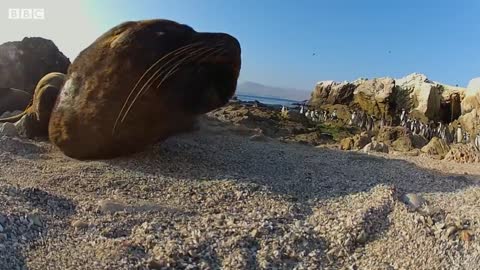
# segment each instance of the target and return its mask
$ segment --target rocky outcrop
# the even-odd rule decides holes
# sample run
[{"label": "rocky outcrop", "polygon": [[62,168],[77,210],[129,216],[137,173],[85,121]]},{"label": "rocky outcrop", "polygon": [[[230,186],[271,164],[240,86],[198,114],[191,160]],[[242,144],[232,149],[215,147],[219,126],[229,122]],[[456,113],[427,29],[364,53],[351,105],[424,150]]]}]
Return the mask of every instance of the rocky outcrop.
[{"label": "rocky outcrop", "polygon": [[20,89],[33,93],[35,87],[38,81],[45,75],[51,72],[57,72],[66,73],[71,61],[63,54],[51,40],[38,37],[26,37],[21,41],[8,42],[0,45],[0,87],[8,87]]},{"label": "rocky outcrop", "polygon": [[473,110],[461,116],[458,120],[462,126],[463,129],[473,135],[480,131],[478,130],[479,126],[479,119],[480,113],[477,109],[473,109]]},{"label": "rocky outcrop", "polygon": [[465,114],[470,112],[474,109],[480,109],[480,77],[470,80],[470,81],[465,92],[465,96],[461,103],[461,106],[462,114]]},{"label": "rocky outcrop", "polygon": [[379,119],[383,116],[388,115],[390,110],[390,97],[394,90],[395,85],[395,81],[391,78],[375,78],[377,79],[365,80],[360,80],[354,92],[354,103],[358,105],[362,110],[366,112],[370,115],[374,115]]},{"label": "rocky outcrop", "polygon": [[403,78],[396,80],[396,84],[405,91],[411,92],[411,95],[413,106],[412,110],[417,111],[425,116],[430,119],[436,120],[440,119],[440,108],[442,99],[441,96],[443,90],[442,86],[434,82],[429,80],[425,75],[417,73],[413,73]]},{"label": "rocky outcrop", "polygon": [[356,85],[351,83],[346,82],[324,81],[320,81],[315,87],[311,95],[311,100],[310,98],[309,104],[313,106],[319,106],[329,104],[329,105],[340,104],[350,104],[353,99],[353,95]]},{"label": "rocky outcrop", "polygon": [[[464,104],[460,102],[465,99],[465,89],[460,87],[455,87],[429,80],[425,75],[417,73],[412,73],[402,78],[396,79],[387,77],[368,79],[359,79],[352,82],[346,82],[322,81],[317,84],[309,102],[310,105],[318,106],[322,106],[334,104],[341,104],[349,106],[354,106],[379,119],[383,117],[387,120],[397,119],[403,108],[411,112],[411,116],[419,119],[424,122],[429,120],[451,122],[458,118],[461,114]],[[474,88],[475,82],[470,86]],[[480,90],[471,90],[474,92]],[[477,106],[476,103],[471,106]]]},{"label": "rocky outcrop", "polygon": [[442,158],[447,154],[450,149],[448,145],[444,140],[437,137],[433,137],[428,144],[421,148],[421,152],[422,152],[431,156],[435,156],[441,159]]}]

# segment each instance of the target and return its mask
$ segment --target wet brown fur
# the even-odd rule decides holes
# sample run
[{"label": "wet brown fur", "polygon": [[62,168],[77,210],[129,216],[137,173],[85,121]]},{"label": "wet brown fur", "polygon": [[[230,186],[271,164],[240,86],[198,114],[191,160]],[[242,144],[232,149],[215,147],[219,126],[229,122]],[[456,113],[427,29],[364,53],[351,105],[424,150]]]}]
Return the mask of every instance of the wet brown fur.
[{"label": "wet brown fur", "polygon": [[197,33],[189,26],[166,20],[145,20],[147,21],[127,22],[116,26],[98,38],[77,57],[69,68],[67,80],[53,111],[49,125],[49,139],[67,155],[79,159],[109,158],[141,151],[147,146],[176,134],[192,128],[196,116],[224,105],[234,94],[240,69],[240,47],[237,40],[227,34],[217,33]]}]

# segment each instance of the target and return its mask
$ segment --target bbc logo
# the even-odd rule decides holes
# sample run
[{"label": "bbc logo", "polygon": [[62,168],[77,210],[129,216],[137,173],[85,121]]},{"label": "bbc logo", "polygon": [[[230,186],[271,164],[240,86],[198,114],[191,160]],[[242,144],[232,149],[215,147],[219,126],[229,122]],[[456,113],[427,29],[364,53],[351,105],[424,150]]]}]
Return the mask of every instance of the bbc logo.
[{"label": "bbc logo", "polygon": [[44,20],[45,18],[45,10],[42,8],[36,8],[32,9],[24,8],[10,8],[8,11],[8,17],[9,19],[20,20]]}]

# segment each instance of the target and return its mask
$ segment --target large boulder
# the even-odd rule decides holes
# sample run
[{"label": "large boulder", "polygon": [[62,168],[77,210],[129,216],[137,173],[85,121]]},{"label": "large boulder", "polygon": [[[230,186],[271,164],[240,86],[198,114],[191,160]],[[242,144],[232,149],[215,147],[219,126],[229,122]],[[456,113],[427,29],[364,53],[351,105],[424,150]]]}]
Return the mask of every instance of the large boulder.
[{"label": "large boulder", "polygon": [[462,114],[465,114],[470,112],[474,109],[480,109],[480,77],[470,80],[470,81],[465,92],[465,96],[461,103],[461,106]]},{"label": "large boulder", "polygon": [[380,129],[377,136],[377,140],[378,142],[382,142],[390,146],[393,142],[402,137],[407,137],[407,130],[404,128],[399,126],[395,127],[387,126],[385,126],[381,128]]},{"label": "large boulder", "polygon": [[439,120],[441,117],[440,112],[442,97],[442,93],[443,87],[439,84],[432,81],[428,79],[425,75],[417,73],[413,73],[407,76],[396,80],[396,85],[405,91],[410,92],[412,100],[413,106],[412,110],[416,111],[430,119],[435,120]]},{"label": "large boulder", "polygon": [[370,115],[374,115],[379,119],[386,116],[390,114],[390,97],[394,91],[395,85],[395,81],[391,78],[386,77],[384,78],[377,78],[369,80],[363,79],[356,81],[358,85],[354,91],[354,103],[358,105],[361,109]]},{"label": "large boulder", "polygon": [[0,45],[0,87],[10,87],[24,90],[32,94],[38,81],[45,75],[51,72],[57,72],[66,73],[71,61],[63,54],[51,40],[38,37],[26,37],[21,41],[8,42]]},{"label": "large boulder", "polygon": [[311,95],[311,98],[308,103],[313,106],[319,106],[328,104],[331,105],[338,104],[342,104],[346,105],[350,104],[353,99],[353,95],[356,85],[348,82],[322,81],[317,83]]},{"label": "large boulder", "polygon": [[391,145],[394,150],[401,152],[408,152],[414,148],[413,145],[412,141],[410,137],[405,136],[399,138],[394,141],[393,141]]},{"label": "large boulder", "polygon": [[422,152],[431,156],[433,156],[443,159],[450,149],[449,145],[442,139],[441,139],[437,137],[433,137],[428,144],[421,148],[421,152]]},{"label": "large boulder", "polygon": [[468,132],[472,135],[479,131],[478,128],[480,118],[480,111],[477,110],[479,109],[474,109],[469,112],[461,116],[458,120],[462,126],[463,129]]}]

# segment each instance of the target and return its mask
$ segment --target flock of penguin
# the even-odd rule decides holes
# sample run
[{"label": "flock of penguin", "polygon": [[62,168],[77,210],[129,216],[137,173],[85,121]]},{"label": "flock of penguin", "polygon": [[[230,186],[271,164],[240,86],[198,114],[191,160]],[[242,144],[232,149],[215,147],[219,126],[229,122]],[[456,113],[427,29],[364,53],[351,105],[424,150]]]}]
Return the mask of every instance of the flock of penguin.
[{"label": "flock of penguin", "polygon": [[[403,109],[399,118],[400,122],[400,126],[404,127],[409,133],[422,136],[430,141],[434,136],[444,140],[448,144],[457,143],[474,145],[477,150],[480,151],[480,130],[473,138],[470,133],[465,131],[459,122],[453,133],[451,132],[448,126],[441,122],[436,123],[431,120],[428,124],[420,121],[418,119],[410,118],[405,109]],[[392,125],[392,122],[388,123],[384,118],[378,119],[371,115],[369,115],[365,112],[356,110],[352,112],[348,125],[353,126],[357,126],[363,131],[370,131],[376,128],[380,128],[387,125]],[[333,121],[338,119],[337,110],[335,109],[330,113],[325,110],[311,110],[302,105],[299,110],[299,114],[304,114],[307,118],[314,122],[318,122]],[[290,109],[282,105],[281,114],[283,115],[287,114]]]}]

